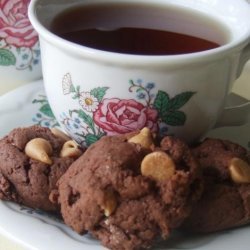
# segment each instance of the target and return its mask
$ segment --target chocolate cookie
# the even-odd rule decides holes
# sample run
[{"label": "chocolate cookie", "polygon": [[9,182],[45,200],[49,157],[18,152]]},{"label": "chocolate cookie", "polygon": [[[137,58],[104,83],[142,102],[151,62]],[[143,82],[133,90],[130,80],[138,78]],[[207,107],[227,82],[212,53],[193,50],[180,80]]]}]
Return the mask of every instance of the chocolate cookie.
[{"label": "chocolate cookie", "polygon": [[225,140],[213,139],[207,139],[194,149],[193,152],[201,164],[204,173],[205,185],[205,189],[201,199],[194,207],[191,215],[185,222],[183,226],[186,230],[198,232],[213,232],[239,226],[245,224],[250,223],[250,163],[249,156],[246,149],[234,143]]},{"label": "chocolate cookie", "polygon": [[163,139],[159,147],[155,147],[150,133],[146,128],[131,138],[127,136],[116,136],[104,137],[94,144],[76,161],[71,166],[58,182],[59,199],[62,215],[66,224],[70,226],[79,233],[89,232],[102,241],[103,245],[111,249],[127,250],[148,248],[156,237],[160,235],[165,239],[169,236],[171,229],[178,227],[189,214],[193,203],[201,196],[202,186],[198,165],[186,144],[174,137],[167,137]]},{"label": "chocolate cookie", "polygon": [[69,142],[65,143],[65,140],[53,134],[50,129],[37,126],[30,126],[32,127],[14,129],[9,135],[0,140],[0,199],[12,201],[34,208],[42,209],[48,211],[54,211],[58,209],[58,206],[49,201],[49,195],[52,189],[54,189],[58,180],[65,172],[74,160],[72,157],[60,157],[61,154],[68,150],[67,145]]}]

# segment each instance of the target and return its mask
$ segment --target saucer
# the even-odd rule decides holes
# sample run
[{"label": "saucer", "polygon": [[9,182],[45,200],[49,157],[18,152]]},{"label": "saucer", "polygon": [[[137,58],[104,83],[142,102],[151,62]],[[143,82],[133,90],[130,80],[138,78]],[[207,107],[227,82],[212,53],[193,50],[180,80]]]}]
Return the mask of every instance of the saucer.
[{"label": "saucer", "polygon": [[[17,242],[26,249],[47,250],[99,250],[103,249],[99,242],[88,235],[81,236],[74,232],[68,227],[58,218],[39,210],[35,210],[8,202],[0,201],[0,233]],[[19,88],[0,97],[0,137],[2,137],[14,128],[22,126],[28,126],[36,124],[48,127],[52,127],[59,126],[51,110],[46,97],[43,86],[42,81],[36,81]],[[219,233],[211,234],[203,236],[198,236],[181,234],[177,232],[172,235],[170,239],[164,242],[160,241],[155,245],[154,250],[175,250],[179,249],[212,250],[219,249],[236,250],[248,250],[250,243],[250,226],[246,226],[238,229],[224,231]],[[207,136],[231,140],[249,149],[250,149],[250,123],[243,126],[237,127],[231,127],[215,129],[209,132]],[[230,99],[231,104],[237,104],[243,102],[243,98],[233,94]]]}]

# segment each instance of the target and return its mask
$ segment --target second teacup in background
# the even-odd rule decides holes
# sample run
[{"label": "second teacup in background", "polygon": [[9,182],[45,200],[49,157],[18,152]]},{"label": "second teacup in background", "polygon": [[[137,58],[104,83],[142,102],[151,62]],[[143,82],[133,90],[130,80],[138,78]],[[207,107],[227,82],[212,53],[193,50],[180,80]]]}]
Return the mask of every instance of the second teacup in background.
[{"label": "second teacup in background", "polygon": [[40,52],[38,37],[37,33],[33,28],[28,18],[28,6],[31,0],[1,0],[0,3],[0,95],[4,93],[7,89],[9,90],[31,81],[39,79],[42,75],[41,71]]}]

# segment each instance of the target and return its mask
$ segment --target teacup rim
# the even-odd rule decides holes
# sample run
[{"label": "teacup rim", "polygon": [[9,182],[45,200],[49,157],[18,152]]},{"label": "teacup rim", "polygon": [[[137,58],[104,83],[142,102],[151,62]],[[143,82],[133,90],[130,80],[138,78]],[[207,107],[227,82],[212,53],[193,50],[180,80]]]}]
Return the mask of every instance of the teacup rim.
[{"label": "teacup rim", "polygon": [[186,64],[205,63],[210,61],[217,60],[227,54],[231,54],[235,51],[240,51],[250,43],[250,28],[243,36],[239,38],[229,42],[216,48],[199,52],[189,53],[185,54],[171,55],[142,55],[126,54],[120,53],[101,50],[77,44],[62,38],[52,32],[48,29],[40,22],[35,14],[35,5],[40,0],[32,0],[29,6],[28,12],[29,18],[33,26],[37,31],[39,36],[46,40],[50,43],[55,45],[66,53],[73,54],[77,57],[84,58],[105,63],[112,64],[126,65],[130,67],[134,65],[138,66],[150,66],[169,65],[173,64],[176,68],[176,64],[180,64],[181,66]]}]

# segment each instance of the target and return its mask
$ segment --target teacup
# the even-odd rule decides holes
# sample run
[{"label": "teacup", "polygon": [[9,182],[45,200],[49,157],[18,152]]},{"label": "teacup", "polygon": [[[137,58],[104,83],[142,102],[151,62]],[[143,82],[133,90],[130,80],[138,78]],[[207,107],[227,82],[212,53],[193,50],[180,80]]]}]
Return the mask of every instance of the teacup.
[{"label": "teacup", "polygon": [[4,0],[0,2],[0,77],[0,94],[1,94],[24,83],[36,80],[42,77],[40,58],[40,51],[38,38],[38,34],[33,28],[28,18],[28,5],[31,0]]},{"label": "teacup", "polygon": [[[211,1],[196,0],[192,1],[180,0],[122,0],[118,1],[84,0],[63,1],[59,0],[32,0],[29,10],[29,16],[32,24],[39,34],[41,47],[44,83],[49,102],[56,117],[62,127],[78,142],[88,146],[104,135],[123,134],[146,126],[163,136],[167,134],[175,135],[182,138],[188,142],[194,141],[201,137],[212,128],[216,126],[241,124],[250,112],[249,103],[241,107],[225,108],[226,100],[234,82],[240,74],[245,63],[250,57],[250,5],[244,0],[227,0]],[[72,32],[86,24],[91,28],[92,22],[97,19],[101,30],[110,30],[128,26],[132,27],[162,30],[190,35],[214,42],[218,47],[194,52],[187,52],[171,55],[162,54],[158,55],[136,54],[109,51],[75,43],[63,37],[54,30],[56,20],[60,20],[58,28],[66,32]],[[90,11],[91,20],[77,20]],[[84,14],[70,14],[70,9],[74,11],[87,9]],[[91,8],[97,8],[101,6],[97,15],[93,15]],[[236,109],[242,114],[238,117],[229,115],[234,114]],[[62,19],[68,15],[74,17]],[[110,14],[112,8],[116,9]],[[222,117],[227,118],[223,122]]]}]

